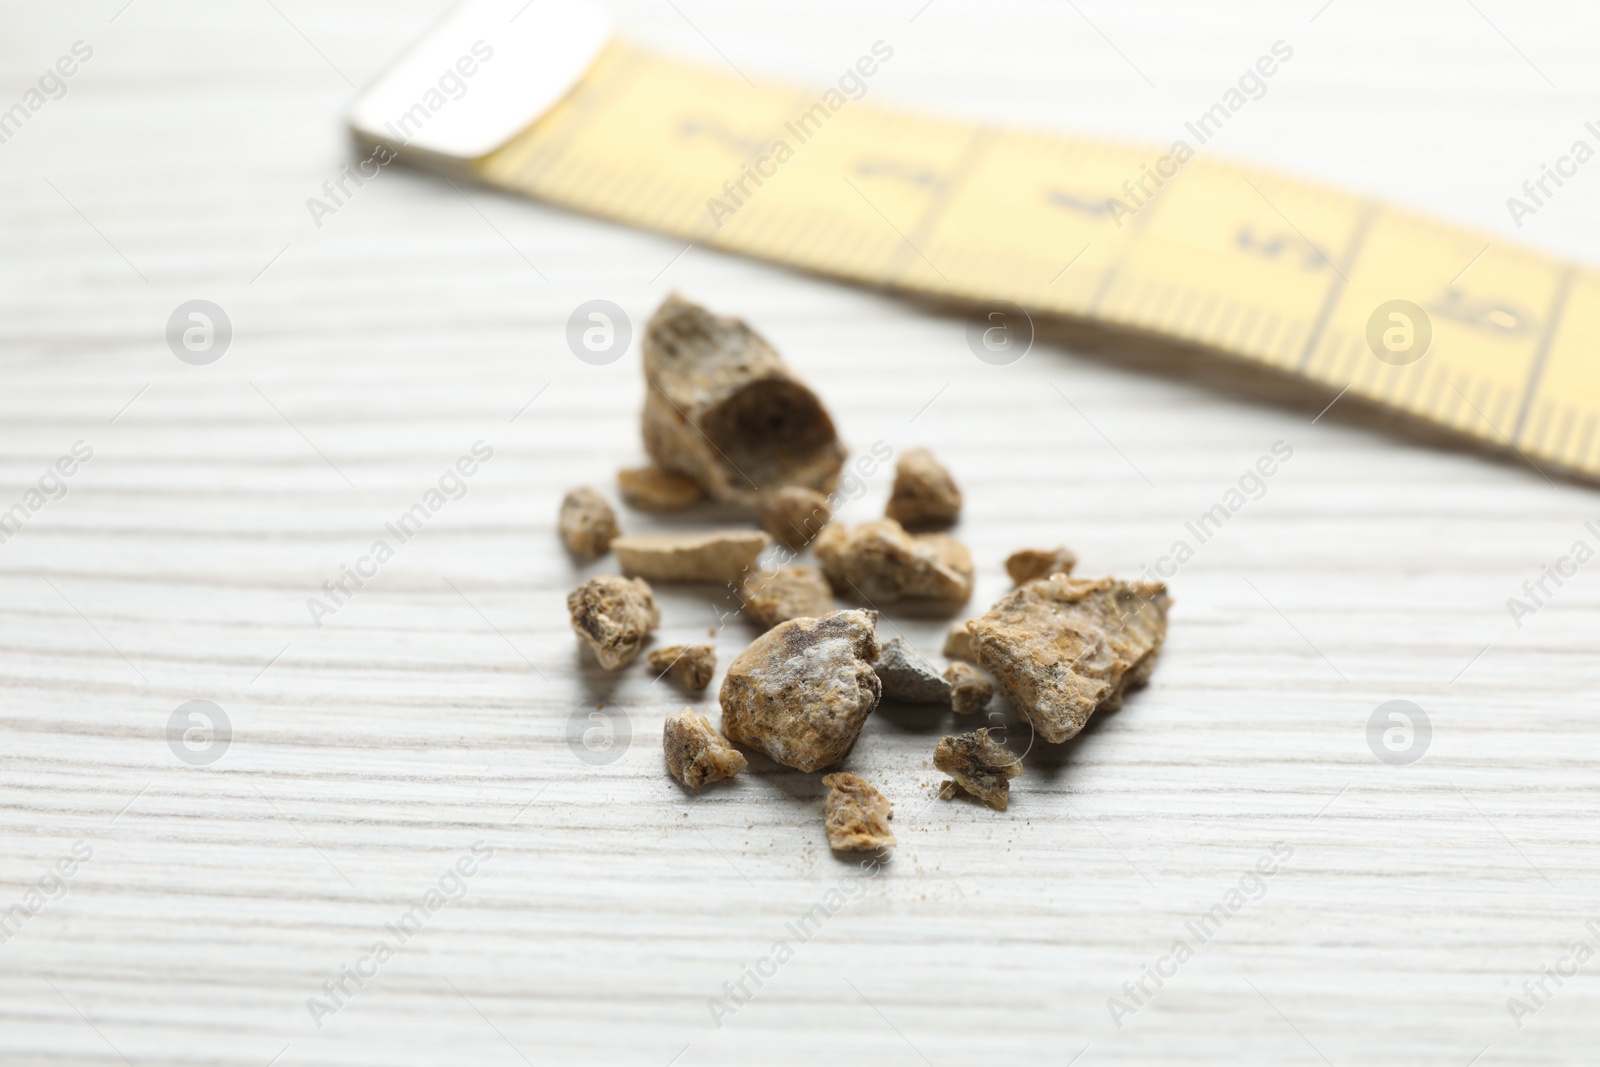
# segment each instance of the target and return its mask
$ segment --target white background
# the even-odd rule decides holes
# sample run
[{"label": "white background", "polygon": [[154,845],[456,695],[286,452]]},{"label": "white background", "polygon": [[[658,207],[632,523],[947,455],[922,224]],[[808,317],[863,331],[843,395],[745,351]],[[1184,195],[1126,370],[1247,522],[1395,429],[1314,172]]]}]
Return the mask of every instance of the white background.
[{"label": "white background", "polygon": [[[0,1058],[9,1063],[439,1064],[1022,1063],[1581,1063],[1598,1045],[1596,960],[1517,1028],[1505,1001],[1595,932],[1599,594],[1588,569],[1517,629],[1505,601],[1586,533],[1600,498],[1507,459],[1459,449],[1343,403],[1312,424],[1330,396],[1248,371],[1076,354],[1043,345],[1009,369],[982,365],[964,345],[964,322],[871,294],[600,223],[391,167],[318,229],[304,205],[349,157],[339,115],[354,93],[444,9],[434,2],[101,0],[0,6],[0,108],[80,39],[95,56],[0,152],[0,510],[81,439],[95,455],[0,553],[0,907],[10,907],[81,839],[94,856],[0,951]],[[560,493],[639,460],[637,351],[603,369],[578,362],[563,341],[572,308],[605,297],[642,320],[670,288],[755,323],[824,396],[852,446],[932,444],[968,490],[963,537],[980,563],[975,613],[1007,588],[1001,560],[1022,545],[1072,544],[1086,573],[1137,573],[1278,440],[1295,456],[1173,582],[1172,634],[1153,685],[1067,747],[1032,753],[1008,813],[940,802],[929,755],[947,719],[877,714],[848,762],[898,804],[896,858],[720,1030],[706,1004],[853,869],[825,848],[818,780],[759,760],[734,784],[689,797],[661,768],[659,724],[686,701],[638,668],[603,677],[569,633],[563,597],[581,579],[552,530]],[[894,45],[869,102],[1164,145],[1279,38],[1296,56],[1211,145],[1219,152],[1369,193],[1576,259],[1593,256],[1599,161],[1517,232],[1504,201],[1600,117],[1593,9],[1555,2],[1031,3],[650,2],[617,5],[624,33],[667,52],[761,77],[825,85],[879,38]],[[478,439],[495,458],[321,630],[304,604]],[[494,858],[320,1030],[306,1005],[480,839]],[[1278,842],[1294,857],[1139,1013],[1114,1026],[1107,1005]],[[224,306],[235,330],[225,358],[202,368],[175,360],[162,339],[168,314],[193,297]],[[215,700],[233,721],[232,747],[208,767],[182,764],[167,746],[167,718],[189,699]],[[1367,717],[1391,698],[1424,706],[1434,735],[1420,763],[1391,767],[1368,750]],[[566,743],[568,714],[598,701],[627,714],[634,741],[614,764],[585,765]],[[706,638],[709,596],[666,591],[661,643]],[[942,623],[885,621],[935,653]],[[877,515],[890,480],[880,475],[844,521]],[[736,621],[714,638],[724,665],[753,635]]]}]

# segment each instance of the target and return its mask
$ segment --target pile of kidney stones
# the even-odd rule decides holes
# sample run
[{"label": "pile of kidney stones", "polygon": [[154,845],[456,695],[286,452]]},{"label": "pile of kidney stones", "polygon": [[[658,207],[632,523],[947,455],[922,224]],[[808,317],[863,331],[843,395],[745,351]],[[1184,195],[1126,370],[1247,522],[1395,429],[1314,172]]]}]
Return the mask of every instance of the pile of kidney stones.
[{"label": "pile of kidney stones", "polygon": [[[641,343],[648,394],[641,417],[644,446],[655,465],[617,473],[621,499],[641,510],[673,512],[708,497],[750,514],[762,528],[622,535],[606,498],[592,488],[574,489],[562,500],[558,530],[569,552],[589,560],[611,552],[624,574],[590,578],[567,596],[572,628],[606,670],[623,670],[636,659],[661,618],[649,581],[717,583],[738,591],[741,610],[766,630],[729,664],[720,689],[721,731],[689,707],[666,719],[663,741],[666,769],[691,790],[732,777],[748,766],[741,745],[808,774],[837,766],[848,757],[869,715],[883,699],[950,707],[957,716],[975,716],[989,705],[997,683],[1041,739],[1055,744],[1078,734],[1097,710],[1119,708],[1125,692],[1147,682],[1163,644],[1170,601],[1163,583],[1072,577],[1076,556],[1067,548],[1017,550],[1005,562],[1015,586],[983,615],[952,627],[941,652],[951,662],[943,671],[902,638],[878,639],[878,612],[893,607],[955,616],[973,593],[974,567],[968,548],[943,531],[959,517],[963,496],[948,472],[926,448],[900,454],[885,517],[850,528],[831,520],[846,452],[822,403],[766,341],[739,319],[718,316],[673,294],[654,312]],[[1003,811],[1023,762],[985,728],[943,737],[932,754],[945,799],[967,794]],[[891,801],[861,776],[837,770],[825,776],[824,830],[834,850],[876,850],[894,845]],[[648,669],[694,692],[709,686],[716,667],[713,645],[682,645],[652,649]],[[808,544],[821,568],[790,564]],[[835,595],[865,606],[836,610]]]}]

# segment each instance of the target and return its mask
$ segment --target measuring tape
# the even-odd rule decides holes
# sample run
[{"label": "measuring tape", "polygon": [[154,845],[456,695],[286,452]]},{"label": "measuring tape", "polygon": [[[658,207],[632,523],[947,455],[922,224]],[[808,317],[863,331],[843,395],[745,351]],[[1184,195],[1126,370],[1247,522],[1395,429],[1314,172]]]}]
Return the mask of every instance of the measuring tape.
[{"label": "measuring tape", "polygon": [[[1331,396],[1349,393],[1568,471],[1600,475],[1600,279],[1596,272],[1310,183],[1212,159],[1190,144],[1157,151],[953,122],[877,109],[851,98],[893,49],[865,50],[846,88],[806,90],[759,85],[660,57],[611,38],[605,16],[575,3],[555,14],[528,12],[521,0],[472,0],[454,13],[358,100],[351,122],[359,138],[545,201],[700,244],[867,284],[982,305],[1003,324],[1005,305],[1226,353],[1323,383]],[[470,92],[431,108],[430,77],[451,69]],[[478,86],[459,74],[474,45],[494,58],[474,63]]]}]

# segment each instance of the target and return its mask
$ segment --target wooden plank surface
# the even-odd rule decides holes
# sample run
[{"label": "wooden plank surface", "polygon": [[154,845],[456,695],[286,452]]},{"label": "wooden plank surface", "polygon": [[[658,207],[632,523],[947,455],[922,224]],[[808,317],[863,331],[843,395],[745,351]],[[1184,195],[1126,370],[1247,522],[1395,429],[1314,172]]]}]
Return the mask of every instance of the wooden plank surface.
[{"label": "wooden plank surface", "polygon": [[[891,1063],[1573,1063],[1593,1057],[1600,993],[1575,944],[1599,949],[1596,694],[1600,594],[1586,565],[1517,626],[1506,603],[1582,541],[1600,549],[1594,491],[1418,436],[1318,392],[1230,368],[1040,346],[1011,368],[973,359],[957,318],[390,167],[318,228],[304,205],[347,159],[340,109],[443,4],[98,0],[2,8],[0,106],[9,107],[80,40],[93,54],[0,148],[0,512],[23,503],[27,522],[0,545],[0,908],[12,910],[0,954],[0,1060],[52,1064],[803,1063],[845,1058]],[[672,289],[752,320],[824,396],[853,447],[933,445],[968,490],[961,535],[980,563],[974,613],[1008,587],[1000,560],[1020,545],[1071,543],[1087,573],[1137,574],[1281,440],[1294,455],[1174,577],[1172,635],[1152,686],[1058,752],[1036,747],[1007,814],[936,801],[930,749],[949,723],[904,713],[875,715],[848,764],[890,793],[902,846],[872,877],[826,850],[817,780],[758,759],[733,786],[689,797],[663,773],[657,736],[685,699],[636,669],[605,676],[574,646],[562,600],[583,575],[558,548],[552,525],[560,493],[640,459],[638,348],[606,368],[580,364],[563,342],[572,308],[604,297],[641,320]],[[634,40],[756,76],[825,83],[877,38],[897,48],[872,91],[902,106],[1164,143],[1280,37],[1298,54],[1216,150],[1370,192],[1566,256],[1593,258],[1595,175],[1583,170],[1518,230],[1504,204],[1596,116],[1595,13],[1571,4],[1177,4],[747,4],[688,0],[618,6]],[[306,606],[480,440],[494,455],[320,628]],[[180,363],[163,340],[172,310],[199,297],[227,311],[234,339],[217,363]],[[1397,698],[1425,708],[1433,734],[1420,762],[1390,765],[1368,747],[1368,718]],[[168,720],[191,699],[224,708],[233,737],[214,763],[184,763],[168,744]],[[569,721],[599,703],[632,730],[613,763],[585,763],[568,742]],[[704,590],[665,590],[661,642],[705,638],[718,605]],[[891,617],[882,624],[936,653],[943,623]],[[879,473],[841,518],[878,515],[890,480]],[[733,619],[713,637],[724,665],[752,636]],[[725,519],[712,509],[668,522],[624,512],[635,530]],[[78,441],[93,457],[28,495]],[[429,913],[414,936],[389,931],[421,905]],[[399,946],[392,960],[363,964],[381,938]]]}]

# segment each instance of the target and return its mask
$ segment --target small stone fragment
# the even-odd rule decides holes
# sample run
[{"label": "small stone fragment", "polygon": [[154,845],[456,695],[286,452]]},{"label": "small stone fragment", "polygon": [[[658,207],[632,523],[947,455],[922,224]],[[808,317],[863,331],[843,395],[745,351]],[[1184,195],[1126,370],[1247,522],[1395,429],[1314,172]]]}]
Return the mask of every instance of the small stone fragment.
[{"label": "small stone fragment", "polygon": [[715,670],[716,659],[714,645],[673,645],[652,650],[647,657],[649,668],[658,675],[666,674],[688,689],[699,691],[704,689],[709,685]]},{"label": "small stone fragment", "polygon": [[920,652],[899,636],[884,643],[873,669],[882,683],[882,696],[907,703],[926,704],[932,703],[943,704],[950,703],[951,686],[932,663]]},{"label": "small stone fragment", "polygon": [[[937,746],[934,758],[935,767],[951,775],[956,785],[998,810],[1006,810],[1009,802],[1009,780],[1023,773],[1021,761],[1002,745],[991,739],[987,727],[973,732],[943,738]],[[941,787],[941,796],[949,800],[954,793]]]},{"label": "small stone fragment", "polygon": [[1069,575],[1079,559],[1075,553],[1063,546],[1051,550],[1025,549],[1015,552],[1007,558],[1005,565],[1008,573],[1015,584],[1020,585],[1028,581],[1058,573]]},{"label": "small stone fragment", "polygon": [[680,510],[704,499],[704,493],[698,483],[689,477],[654,466],[619,469],[617,479],[619,492],[624,502],[637,509],[655,512],[667,512]]},{"label": "small stone fragment", "polygon": [[835,606],[829,585],[818,569],[807,566],[780,567],[771,577],[756,570],[747,576],[741,589],[742,602],[753,618],[766,630],[795,618],[819,618],[834,611]]},{"label": "small stone fragment", "polygon": [[880,650],[875,631],[877,612],[847,609],[817,618],[797,618],[781,624],[759,637],[730,664],[719,694],[725,732],[733,741],[755,747],[781,763],[810,773],[843,759],[852,748],[868,715],[878,704],[882,685],[871,667]]},{"label": "small stone fragment", "polygon": [[780,543],[797,552],[811,541],[831,520],[832,514],[827,497],[813,489],[797,486],[790,486],[762,496],[759,510],[761,525]]},{"label": "small stone fragment", "polygon": [[664,729],[664,754],[669,771],[676,779],[693,788],[731,777],[748,766],[746,757],[728,744],[727,740],[715,731],[705,716],[685,707],[683,711],[667,718]]},{"label": "small stone fragment", "polygon": [[984,710],[993,698],[994,684],[970,663],[957,661],[948,667],[943,676],[949,685],[952,709],[959,714],[971,714]]},{"label": "small stone fragment", "polygon": [[943,534],[910,535],[894,519],[882,519],[849,529],[838,523],[831,524],[815,539],[814,548],[825,573],[839,595],[854,594],[877,606],[910,599],[943,609],[953,609],[970,598],[973,587],[973,567],[970,553],[958,540]]},{"label": "small stone fragment", "polygon": [[753,570],[757,558],[770,542],[767,535],[758,531],[725,530],[687,533],[678,532],[638,534],[619,537],[612,542],[612,550],[625,571],[654,580],[726,583],[740,581],[747,572]]},{"label": "small stone fragment", "polygon": [[965,792],[951,780],[947,779],[941,783],[939,790],[939,798],[946,800],[950,800]]},{"label": "small stone fragment", "polygon": [[644,580],[605,575],[591,579],[571,592],[567,600],[573,630],[593,649],[601,667],[607,670],[620,670],[635,658],[649,634],[659,622],[659,610],[653,599],[651,588]]},{"label": "small stone fragment", "polygon": [[903,453],[896,464],[896,475],[885,515],[907,527],[947,526],[958,520],[962,504],[962,495],[946,468],[937,461],[927,448],[916,448]]},{"label": "small stone fragment", "polygon": [[972,646],[971,635],[965,622],[953,624],[948,633],[942,649],[943,655],[951,659],[970,661],[975,661],[975,653]]},{"label": "small stone fragment", "polygon": [[589,486],[568,491],[562,502],[558,522],[560,535],[568,550],[580,556],[594,558],[605,554],[613,540],[620,535],[613,509],[599,492]]},{"label": "small stone fragment", "polygon": [[1111,578],[1081,579],[1059,574],[1028,582],[997,601],[987,614],[969,623],[978,664],[991,673],[1045,741],[1056,744],[1078,734],[1096,710],[1118,708],[1126,691],[1147,682],[1164,640],[1170,603],[1164,583],[1126,582]]},{"label": "small stone fragment", "polygon": [[835,486],[846,455],[832,420],[817,396],[794,375],[774,349],[740,319],[717,316],[673,293],[653,314],[642,337],[643,368],[648,386],[641,427],[646,450],[662,467],[690,476],[718,501],[755,507],[762,492],[797,484],[829,493]]},{"label": "small stone fragment", "polygon": [[843,772],[826,775],[821,781],[830,789],[825,804],[825,826],[831,848],[838,851],[855,850],[870,850],[895,846],[896,839],[888,824],[892,816],[892,803],[878,790],[859,776]]}]

